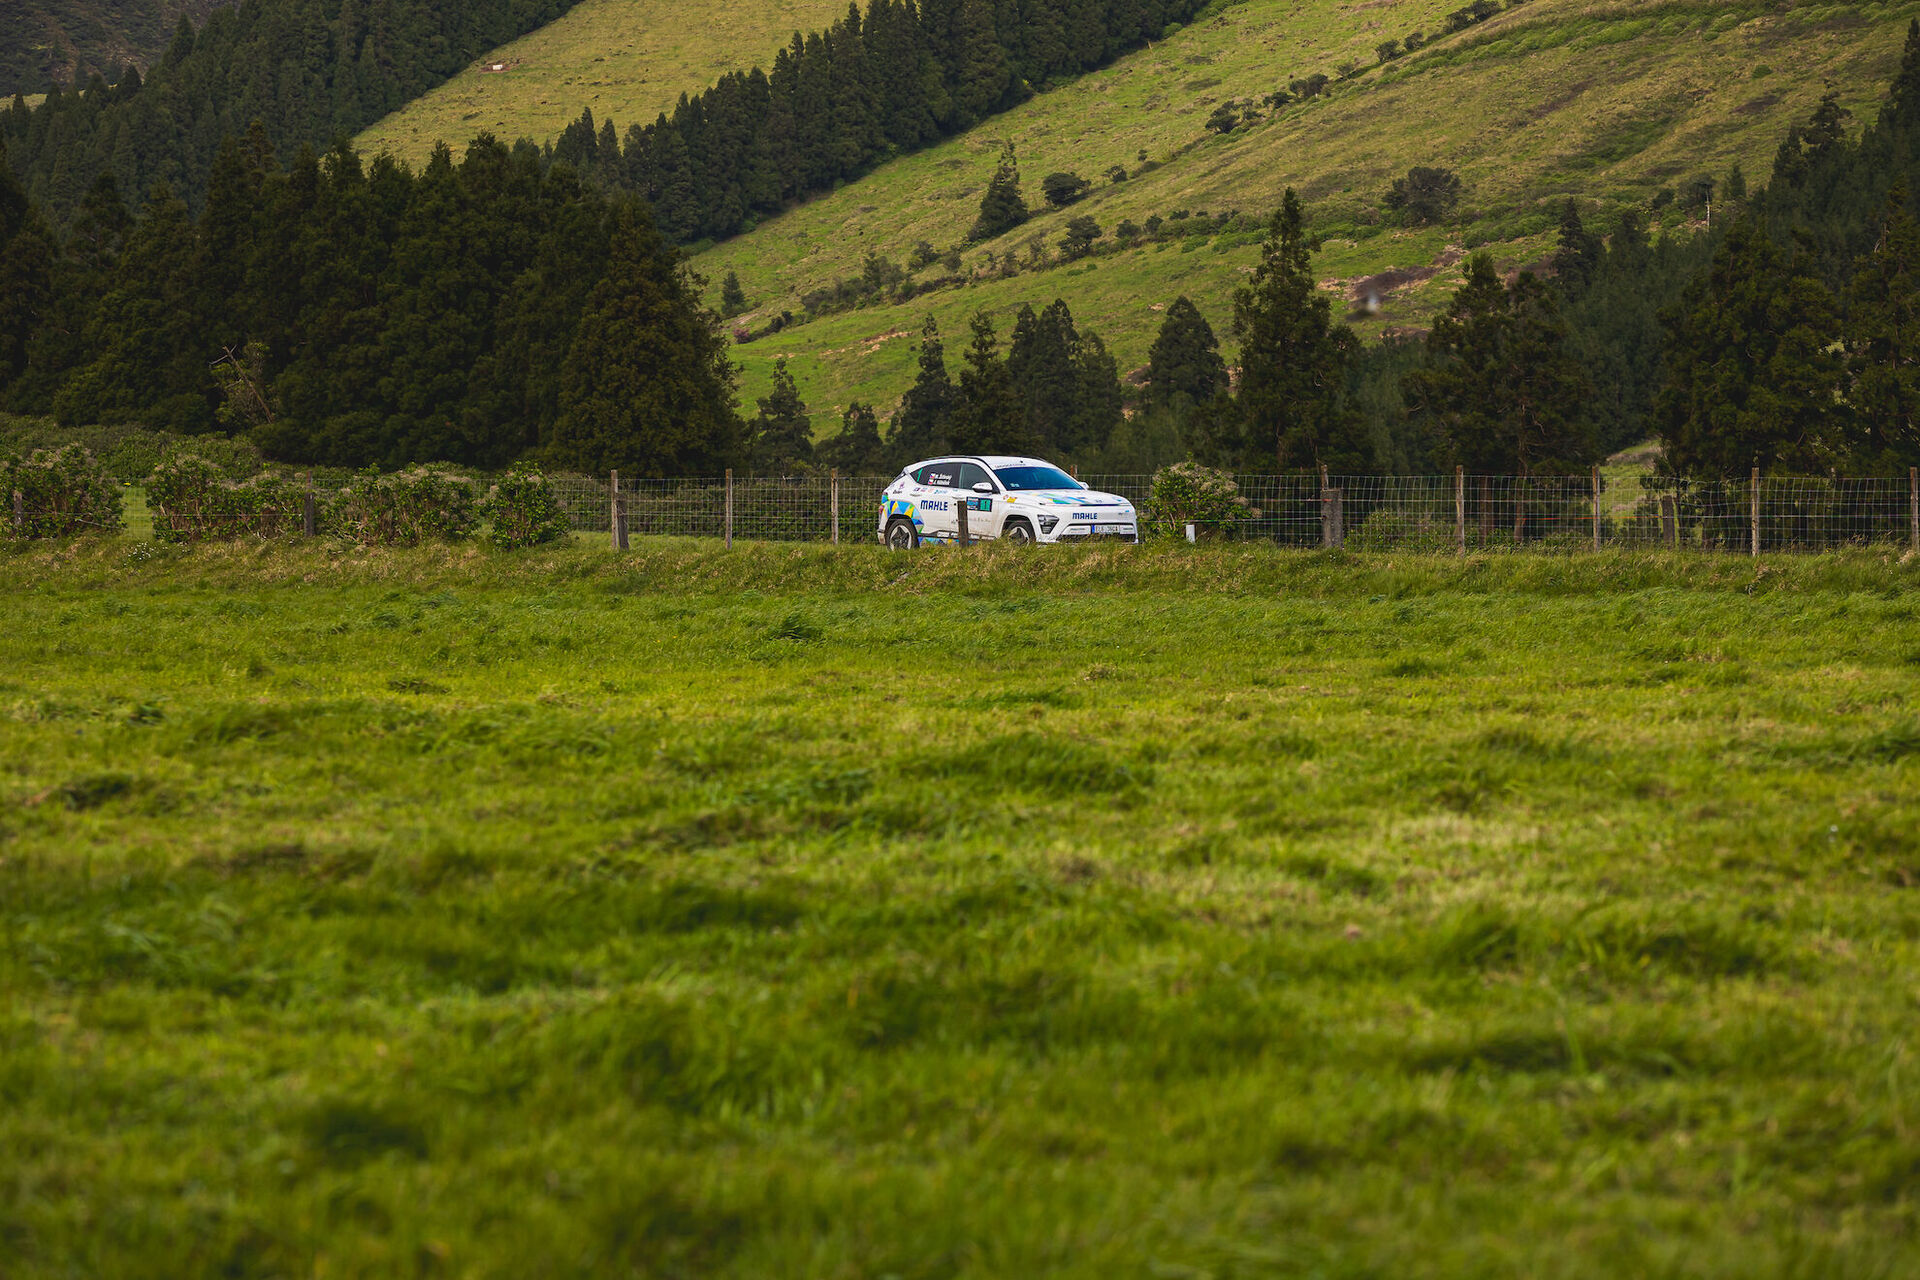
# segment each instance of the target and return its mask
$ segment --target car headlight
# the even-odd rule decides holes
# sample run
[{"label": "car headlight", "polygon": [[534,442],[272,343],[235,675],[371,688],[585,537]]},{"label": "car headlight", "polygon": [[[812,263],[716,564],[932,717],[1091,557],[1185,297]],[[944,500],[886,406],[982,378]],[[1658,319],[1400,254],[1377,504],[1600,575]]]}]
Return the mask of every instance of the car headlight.
[{"label": "car headlight", "polygon": [[1040,531],[1043,535],[1051,535],[1059,522],[1059,516],[1047,514],[1038,515],[1038,520]]}]

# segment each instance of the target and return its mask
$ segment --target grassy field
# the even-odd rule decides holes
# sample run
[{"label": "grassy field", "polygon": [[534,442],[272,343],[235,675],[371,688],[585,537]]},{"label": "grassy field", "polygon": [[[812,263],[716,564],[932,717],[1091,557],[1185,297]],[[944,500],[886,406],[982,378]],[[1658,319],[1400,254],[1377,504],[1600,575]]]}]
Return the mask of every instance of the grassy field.
[{"label": "grassy field", "polygon": [[1911,558],[1357,557],[1247,547],[888,555],[876,549],[651,543],[633,553],[246,547],[184,551],[109,541],[0,556],[0,1111],[0,1250],[6,1275],[1255,1276],[1903,1276],[1920,1274],[1920,1101],[1915,1054],[1920,875],[1919,564]]},{"label": "grassy field", "polygon": [[[795,33],[824,29],[847,11],[839,0],[752,0],[689,10],[657,0],[585,0],[555,22],[494,51],[468,69],[369,128],[356,141],[367,152],[386,150],[419,166],[437,141],[449,140],[458,155],[467,140],[486,130],[509,142],[522,136],[549,142],[589,107],[598,121],[614,118],[622,134],[631,123],[651,123],[660,112],[671,112],[681,93],[694,94],[732,71],[770,66],[773,53]],[[502,62],[508,68],[500,73],[481,69]]]},{"label": "grassy field", "polygon": [[[1231,208],[1264,216],[1293,185],[1333,235],[1316,266],[1328,288],[1346,297],[1354,281],[1393,268],[1429,269],[1429,276],[1387,296],[1379,314],[1354,317],[1362,335],[1424,326],[1461,280],[1446,263],[1483,244],[1509,269],[1550,253],[1559,202],[1574,194],[1606,225],[1616,209],[1702,174],[1722,179],[1737,162],[1751,181],[1764,181],[1785,128],[1804,119],[1828,87],[1869,118],[1898,64],[1905,26],[1920,4],[1735,4],[1656,0],[1538,0],[1341,85],[1334,96],[1287,108],[1223,138],[1203,123],[1220,100],[1252,100],[1298,76],[1372,58],[1379,40],[1436,28],[1451,3],[1350,4],[1334,0],[1246,0],[936,148],[903,159],[699,256],[695,265],[715,283],[735,269],[760,316],[797,305],[800,295],[858,271],[870,250],[901,262],[918,239],[944,249],[968,231],[1003,138],[1017,143],[1029,203],[1040,208],[1039,177],[1064,168],[1098,180],[1111,167],[1160,166],[1032,222],[966,255],[1027,253],[1030,242],[1058,243],[1068,217],[1089,214],[1109,233],[1122,219]],[[1018,305],[1062,298],[1114,348],[1123,369],[1142,366],[1165,304],[1184,292],[1224,331],[1232,292],[1258,257],[1254,237],[1224,236],[1170,243],[822,320],[742,349],[748,400],[764,391],[774,358],[787,355],[825,433],[837,428],[837,408],[858,397],[890,407],[912,378],[908,337],[930,313],[951,336],[979,309],[1009,322]],[[1392,178],[1421,163],[1453,168],[1467,187],[1457,226],[1415,233],[1367,226]]]}]

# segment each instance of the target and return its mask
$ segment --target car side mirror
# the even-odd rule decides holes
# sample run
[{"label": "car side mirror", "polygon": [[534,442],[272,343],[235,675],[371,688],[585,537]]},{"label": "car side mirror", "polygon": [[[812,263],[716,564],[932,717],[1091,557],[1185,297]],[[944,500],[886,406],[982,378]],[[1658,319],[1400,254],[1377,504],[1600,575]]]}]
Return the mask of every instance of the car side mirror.
[{"label": "car side mirror", "polygon": [[979,481],[972,488],[974,492],[984,494],[991,494],[995,492],[993,485],[989,482],[985,481]]}]

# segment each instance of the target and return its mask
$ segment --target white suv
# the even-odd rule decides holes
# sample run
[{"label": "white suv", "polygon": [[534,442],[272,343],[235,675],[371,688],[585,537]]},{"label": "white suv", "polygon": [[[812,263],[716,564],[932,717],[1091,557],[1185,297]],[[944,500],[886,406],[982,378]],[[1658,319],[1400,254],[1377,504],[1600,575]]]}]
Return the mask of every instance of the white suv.
[{"label": "white suv", "polygon": [[1118,496],[1092,491],[1054,465],[1035,458],[1002,456],[953,456],[917,463],[907,468],[882,494],[877,533],[887,546],[904,551],[926,542],[950,543],[958,541],[960,513],[964,506],[969,536],[974,539],[1002,539],[1018,543],[1053,543],[1108,537],[1138,542],[1138,520],[1133,504]]}]

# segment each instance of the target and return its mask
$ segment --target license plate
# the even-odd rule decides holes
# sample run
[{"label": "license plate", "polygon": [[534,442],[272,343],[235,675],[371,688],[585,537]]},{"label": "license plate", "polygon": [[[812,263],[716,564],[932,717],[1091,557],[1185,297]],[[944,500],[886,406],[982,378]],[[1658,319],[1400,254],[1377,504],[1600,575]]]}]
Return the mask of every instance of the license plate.
[{"label": "license plate", "polygon": [[1135,536],[1135,525],[1106,525],[1096,527],[1094,531],[1097,536],[1118,536],[1131,538]]}]

